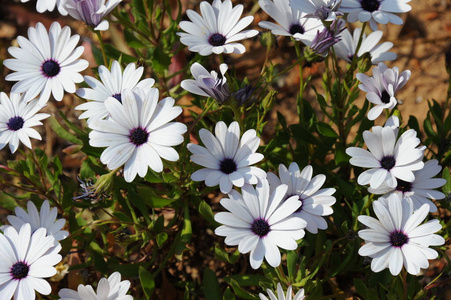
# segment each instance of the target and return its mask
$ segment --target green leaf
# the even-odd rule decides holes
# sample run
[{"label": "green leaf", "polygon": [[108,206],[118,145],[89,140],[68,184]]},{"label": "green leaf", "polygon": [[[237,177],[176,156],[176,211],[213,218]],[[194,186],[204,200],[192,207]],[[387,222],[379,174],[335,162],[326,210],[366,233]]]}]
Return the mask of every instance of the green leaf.
[{"label": "green leaf", "polygon": [[199,212],[207,221],[207,222],[215,228],[219,226],[220,226],[220,224],[214,220],[214,215],[212,210],[210,206],[203,200],[202,200],[199,205],[199,209],[198,207]]},{"label": "green leaf", "polygon": [[165,232],[159,232],[161,233],[157,234],[156,239],[157,244],[159,248],[161,248],[163,244],[167,241],[168,237],[168,234]]},{"label": "green leaf", "polygon": [[208,268],[204,268],[203,279],[203,286],[205,298],[205,300],[217,300],[221,298],[220,286],[216,275],[213,271]]},{"label": "green leaf", "polygon": [[157,195],[151,188],[143,187],[139,187],[138,189],[138,193],[147,205],[153,208],[159,208],[164,207],[177,200],[178,199],[172,198],[164,198]]},{"label": "green leaf", "polygon": [[54,117],[50,117],[48,120],[50,123],[50,125],[54,132],[61,138],[65,140],[74,144],[76,144],[83,145],[82,141],[78,139],[75,135],[69,132],[61,126],[58,122]]},{"label": "green leaf", "polygon": [[181,241],[186,242],[184,243],[189,243],[191,242],[192,234],[192,228],[190,216],[188,207],[186,205],[184,209],[184,213],[183,228],[181,234]]},{"label": "green leaf", "polygon": [[420,128],[419,123],[416,117],[411,115],[409,117],[408,124],[409,128],[413,129],[418,133],[420,133]]},{"label": "green leaf", "polygon": [[165,72],[168,68],[171,62],[171,59],[169,55],[165,53],[161,47],[157,47],[154,52],[152,60],[150,60],[153,70],[159,73],[161,73]]},{"label": "green leaf", "polygon": [[354,285],[357,292],[365,299],[368,293],[368,289],[365,284],[361,279],[355,278],[354,279]]},{"label": "green leaf", "polygon": [[259,299],[258,297],[246,291],[240,287],[240,283],[239,285],[233,278],[228,278],[227,280],[224,278],[225,281],[231,286],[234,291],[235,295],[243,299]]},{"label": "green leaf", "polygon": [[445,194],[446,195],[450,195],[451,193],[451,178],[450,171],[448,167],[445,167],[443,171],[442,179],[443,177],[446,181],[445,185],[443,187],[443,191]]},{"label": "green leaf", "polygon": [[234,294],[228,286],[224,293],[223,298],[223,300],[234,300],[236,299]]},{"label": "green leaf", "polygon": [[265,276],[259,275],[243,274],[245,275],[238,274],[236,275],[231,275],[223,278],[225,279],[223,280],[230,284],[230,282],[234,281],[238,283],[240,287],[253,286],[259,286],[260,283],[263,282],[271,283],[271,279]]},{"label": "green leaf", "polygon": [[292,281],[295,277],[296,268],[298,261],[298,253],[294,250],[292,250],[287,252],[287,262],[288,276]]},{"label": "green leaf", "polygon": [[140,266],[139,269],[139,278],[143,289],[147,299],[148,299],[152,296],[155,289],[155,282],[153,277],[151,273],[147,271],[144,267]]},{"label": "green leaf", "polygon": [[133,220],[128,216],[124,213],[122,212],[113,212],[113,215],[121,221],[126,222],[133,223]]}]

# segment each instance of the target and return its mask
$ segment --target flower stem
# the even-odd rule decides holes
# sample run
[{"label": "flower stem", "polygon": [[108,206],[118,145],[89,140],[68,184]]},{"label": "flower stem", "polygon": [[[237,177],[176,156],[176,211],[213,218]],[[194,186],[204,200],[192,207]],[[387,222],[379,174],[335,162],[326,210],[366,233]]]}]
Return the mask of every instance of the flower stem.
[{"label": "flower stem", "polygon": [[106,66],[108,66],[108,62],[107,57],[105,51],[105,46],[101,36],[101,32],[98,30],[95,31],[95,32],[100,44],[101,51],[103,58],[105,67]]}]

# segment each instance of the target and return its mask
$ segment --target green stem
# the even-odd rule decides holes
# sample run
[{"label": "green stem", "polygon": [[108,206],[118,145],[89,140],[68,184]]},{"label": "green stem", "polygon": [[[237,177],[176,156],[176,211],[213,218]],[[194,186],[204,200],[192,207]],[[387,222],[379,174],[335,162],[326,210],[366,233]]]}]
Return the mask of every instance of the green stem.
[{"label": "green stem", "polygon": [[107,57],[105,51],[105,46],[101,36],[101,32],[98,30],[95,31],[95,32],[100,44],[101,52],[103,57],[104,63],[105,66],[108,67],[108,62]]}]

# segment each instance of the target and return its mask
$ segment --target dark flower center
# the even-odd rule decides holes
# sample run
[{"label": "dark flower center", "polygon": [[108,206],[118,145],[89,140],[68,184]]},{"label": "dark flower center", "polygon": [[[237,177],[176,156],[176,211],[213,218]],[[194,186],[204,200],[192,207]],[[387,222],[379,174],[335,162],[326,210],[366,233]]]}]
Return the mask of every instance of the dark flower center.
[{"label": "dark flower center", "polygon": [[360,0],[361,5],[362,9],[366,11],[371,12],[378,10],[380,6],[380,1],[378,0]]},{"label": "dark flower center", "polygon": [[50,77],[50,78],[55,76],[59,74],[60,70],[60,66],[56,61],[52,60],[48,60],[44,62],[42,66],[42,72],[43,72],[45,76]]},{"label": "dark flower center", "polygon": [[263,237],[267,235],[270,231],[270,226],[265,219],[255,219],[253,223],[252,224],[251,231],[252,229],[253,233],[261,237]]},{"label": "dark flower center", "polygon": [[122,103],[121,94],[122,93],[118,93],[114,95],[111,96],[116,99],[121,103]]},{"label": "dark flower center", "polygon": [[409,239],[407,235],[402,232],[403,231],[396,230],[390,234],[390,241],[393,247],[401,247],[408,242]]},{"label": "dark flower center", "polygon": [[219,33],[215,33],[211,35],[208,41],[213,46],[220,46],[224,45],[226,41],[226,37]]},{"label": "dark flower center", "polygon": [[12,131],[16,131],[22,128],[25,122],[23,118],[19,116],[16,116],[9,119],[6,125],[7,125],[8,129]]},{"label": "dark flower center", "polygon": [[13,279],[20,280],[27,277],[29,271],[29,267],[26,263],[22,262],[15,262],[17,263],[13,264],[10,270],[10,274],[12,275]]},{"label": "dark flower center", "polygon": [[381,101],[386,104],[390,102],[390,98],[391,98],[387,91],[384,90],[382,93],[381,97]]},{"label": "dark flower center", "polygon": [[411,182],[407,182],[399,179],[397,179],[397,183],[396,190],[404,193],[409,192],[410,192],[412,188],[412,184]]},{"label": "dark flower center", "polygon": [[237,166],[234,160],[229,158],[226,158],[220,162],[220,169],[223,173],[228,174],[235,172],[237,170]]},{"label": "dark flower center", "polygon": [[298,24],[293,24],[290,26],[289,33],[293,35],[297,33],[304,34],[305,31],[302,25]]},{"label": "dark flower center", "polygon": [[132,129],[129,134],[129,140],[134,144],[137,146],[139,146],[147,142],[148,141],[149,133],[144,129],[140,127],[139,127]]},{"label": "dark flower center", "polygon": [[390,170],[395,166],[396,162],[395,158],[392,156],[385,156],[385,158],[384,156],[380,162],[381,166],[381,167],[387,170]]}]

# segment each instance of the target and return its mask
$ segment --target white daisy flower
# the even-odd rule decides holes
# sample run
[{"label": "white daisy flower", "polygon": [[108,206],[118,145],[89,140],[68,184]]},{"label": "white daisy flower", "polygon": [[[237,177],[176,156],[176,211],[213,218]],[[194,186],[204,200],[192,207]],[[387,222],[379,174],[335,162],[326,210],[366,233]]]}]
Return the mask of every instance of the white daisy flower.
[{"label": "white daisy flower", "polygon": [[348,14],[347,19],[348,22],[353,23],[358,21],[363,22],[369,22],[371,29],[374,31],[378,29],[377,23],[384,24],[391,23],[399,25],[403,24],[403,20],[398,16],[393,13],[403,13],[411,10],[411,5],[405,4],[412,0],[343,0],[340,10]]},{"label": "white daisy flower", "polygon": [[415,179],[414,171],[422,169],[424,165],[422,161],[425,147],[417,147],[421,141],[417,137],[416,131],[412,129],[406,131],[396,140],[398,128],[393,126],[388,126],[384,127],[378,126],[373,126],[372,131],[363,131],[363,137],[369,151],[356,147],[351,147],[346,149],[346,153],[351,156],[350,163],[355,166],[367,168],[372,168],[360,174],[357,181],[361,185],[370,184],[371,189],[376,189],[384,183],[394,189],[397,185],[397,179],[412,183]]},{"label": "white daisy flower", "polygon": [[106,0],[63,0],[64,2],[63,6],[67,11],[69,15],[78,20],[85,22],[89,26],[94,27],[94,30],[98,30],[103,31],[108,30],[109,24],[107,20],[102,19],[113,10],[122,0],[108,0],[106,3]]},{"label": "white daisy flower", "polygon": [[261,300],[292,300],[290,299],[297,300],[301,300],[305,299],[304,290],[305,289],[300,289],[292,299],[292,286],[290,285],[287,289],[286,297],[284,292],[280,283],[278,283],[277,286],[277,297],[272,290],[268,289],[267,290],[267,291],[269,298],[267,297],[261,293],[259,293],[259,296]]},{"label": "white daisy flower", "polygon": [[[67,12],[64,7],[63,2],[66,0],[37,0],[36,6],[36,10],[40,13],[42,13],[46,11],[53,11],[55,7],[56,6],[60,14],[66,16]],[[22,3],[25,3],[31,1],[29,0],[21,0]]]},{"label": "white daisy flower", "polygon": [[14,153],[18,149],[19,141],[29,148],[32,148],[30,137],[36,139],[41,140],[41,135],[32,127],[43,124],[40,121],[50,116],[49,114],[41,113],[36,113],[43,108],[36,100],[26,103],[24,100],[24,95],[11,93],[9,98],[5,93],[1,92],[0,95],[0,149],[3,149],[8,143],[11,152]]},{"label": "white daisy flower", "polygon": [[375,272],[379,272],[388,267],[391,274],[395,276],[399,274],[403,266],[406,268],[407,272],[413,275],[418,275],[421,268],[427,268],[429,265],[428,259],[433,259],[437,258],[438,254],[435,250],[427,248],[430,246],[436,246],[443,245],[445,241],[444,238],[434,233],[438,231],[442,228],[438,220],[431,220],[424,224],[420,225],[427,216],[429,212],[429,205],[423,204],[419,209],[413,212],[412,202],[403,199],[399,199],[397,195],[392,194],[388,202],[388,207],[378,201],[373,202],[373,209],[378,219],[368,216],[359,216],[358,220],[368,228],[358,232],[359,237],[365,240],[365,244],[359,250],[360,256],[368,256],[372,258],[371,269]]},{"label": "white daisy flower", "polygon": [[[371,56],[371,61],[373,65],[383,61],[388,61],[395,60],[397,56],[394,52],[386,52],[393,47],[393,42],[385,42],[378,44],[382,37],[383,33],[382,31],[375,31],[368,35],[368,36],[364,33],[362,37],[362,41],[359,49],[357,53],[357,57],[361,57],[364,53],[369,52]],[[350,63],[356,54],[356,50],[361,33],[361,28],[355,28],[352,36],[348,29],[346,29],[341,33],[342,40],[333,46],[337,56]]]},{"label": "white daisy flower", "polygon": [[109,115],[104,103],[107,98],[112,97],[121,102],[122,92],[127,89],[133,91],[139,88],[148,92],[155,82],[155,80],[151,78],[140,80],[144,71],[143,67],[136,68],[134,63],[129,63],[122,73],[121,67],[118,61],[114,60],[111,65],[111,72],[103,65],[99,66],[98,71],[101,82],[92,76],[84,76],[84,81],[92,88],[79,88],[76,92],[77,95],[88,100],[93,100],[79,105],[74,109],[86,111],[79,116],[79,119],[88,119],[87,124],[94,120],[106,118]]},{"label": "white daisy flower", "polygon": [[50,235],[46,236],[46,228],[40,228],[32,234],[30,224],[27,223],[22,225],[19,231],[11,227],[6,227],[3,234],[0,233],[0,257],[1,261],[0,276],[0,299],[10,299],[14,296],[15,300],[35,300],[35,290],[39,293],[45,295],[49,295],[52,290],[50,284],[44,279],[54,275],[58,272],[54,266],[61,261],[62,257],[58,253],[61,249],[60,245],[54,246],[54,237]]},{"label": "white daisy flower", "polygon": [[245,184],[257,184],[257,179],[266,178],[266,172],[259,168],[251,166],[265,158],[261,153],[255,153],[260,143],[260,138],[256,136],[256,131],[252,129],[245,132],[240,141],[240,129],[237,122],[232,122],[228,128],[224,122],[221,121],[216,124],[215,131],[215,136],[206,129],[199,130],[199,136],[205,147],[190,143],[186,146],[190,152],[194,154],[190,157],[193,162],[206,168],[198,170],[191,175],[191,179],[195,181],[204,181],[207,186],[211,187],[219,184],[221,192],[226,194],[231,191],[233,186],[241,187]]},{"label": "white daisy flower", "polygon": [[290,7],[289,0],[275,0],[274,2],[271,0],[259,0],[259,4],[262,9],[278,23],[278,24],[266,21],[259,22],[260,27],[271,30],[274,35],[291,36],[296,40],[301,41],[305,44],[310,45],[318,31],[322,31],[324,27],[322,23],[319,19],[309,18],[305,18],[305,13]]},{"label": "white daisy flower", "polygon": [[357,79],[362,82],[359,86],[360,89],[367,93],[366,99],[375,105],[368,113],[368,119],[373,120],[380,116],[384,108],[385,109],[391,109],[395,107],[397,103],[396,94],[406,83],[409,80],[411,73],[409,69],[400,73],[398,67],[389,68],[382,62],[372,69],[373,76],[370,77],[362,73],[355,74]]},{"label": "white daisy flower", "polygon": [[183,135],[187,130],[187,126],[179,122],[169,122],[182,113],[182,108],[174,106],[175,101],[172,97],[167,97],[158,102],[159,93],[158,89],[152,88],[147,92],[137,89],[135,94],[129,90],[122,91],[122,103],[112,97],[108,98],[104,103],[110,116],[109,120],[94,120],[88,125],[92,130],[89,135],[89,144],[94,147],[107,147],[103,152],[100,159],[111,171],[124,165],[124,177],[127,182],[133,181],[137,174],[141,177],[145,176],[149,167],[156,172],[163,172],[163,166],[162,158],[171,161],[177,161],[179,157],[178,153],[171,147],[183,143]]},{"label": "white daisy flower", "polygon": [[236,53],[241,54],[246,51],[245,47],[237,41],[253,37],[258,34],[257,30],[242,30],[251,24],[253,20],[253,16],[249,16],[239,19],[243,11],[243,5],[240,4],[233,7],[231,0],[214,0],[211,6],[206,0],[201,2],[200,7],[201,15],[192,10],[188,9],[186,13],[188,17],[191,21],[180,21],[179,27],[186,32],[176,32],[180,37],[180,41],[187,46],[190,51],[197,52],[203,56],[207,56],[213,53],[217,54],[226,53]]},{"label": "white daisy flower", "polygon": [[315,17],[324,21],[331,21],[335,20],[339,16],[344,14],[338,10],[341,4],[341,0],[290,0],[290,6],[297,10],[307,13],[307,17]]},{"label": "white daisy flower", "polygon": [[62,30],[59,22],[53,22],[48,33],[42,23],[37,23],[36,28],[32,27],[28,28],[28,35],[29,39],[20,36],[16,39],[20,47],[9,47],[8,51],[15,59],[7,59],[3,62],[6,67],[16,72],[7,75],[5,79],[11,81],[18,81],[12,88],[11,93],[25,93],[25,101],[29,101],[35,98],[39,95],[39,101],[41,105],[47,102],[51,93],[57,101],[61,101],[65,91],[69,93],[74,93],[76,89],[75,83],[79,83],[83,81],[83,77],[78,73],[88,67],[88,61],[82,59],[78,59],[82,54],[84,50],[83,46],[76,47],[80,37],[76,34],[70,37],[70,28],[66,25]]},{"label": "white daisy flower", "polygon": [[278,247],[289,250],[294,250],[298,246],[296,241],[304,237],[305,233],[304,229],[306,225],[305,221],[292,215],[302,205],[297,196],[292,196],[284,201],[288,187],[285,185],[280,185],[271,192],[267,179],[261,179],[258,183],[255,189],[250,185],[246,184],[241,189],[242,195],[233,189],[229,194],[229,198],[223,198],[219,203],[230,212],[220,212],[215,215],[215,220],[223,225],[216,228],[215,233],[220,236],[225,236],[225,244],[232,246],[238,245],[239,252],[244,254],[250,252],[250,263],[252,268],[256,269],[260,267],[264,257],[271,267],[278,267],[281,262],[281,255]]},{"label": "white daisy flower", "polygon": [[64,288],[59,291],[59,300],[133,300],[133,297],[130,295],[126,295],[130,287],[130,281],[127,280],[121,281],[121,274],[117,272],[112,273],[107,280],[107,278],[102,278],[99,282],[97,286],[97,294],[91,285],[84,285],[80,284],[77,289],[77,291],[70,289]]},{"label": "white daisy flower", "polygon": [[[41,227],[46,228],[47,235],[52,235],[55,239],[56,242],[60,241],[66,238],[69,234],[66,230],[61,230],[64,226],[66,222],[65,218],[57,219],[56,220],[58,212],[56,207],[50,208],[49,201],[45,200],[42,204],[39,213],[35,205],[32,201],[28,201],[27,206],[28,214],[24,209],[20,207],[16,207],[15,210],[16,215],[11,215],[7,216],[7,218],[12,227],[19,231],[23,224],[29,223],[31,227],[31,231],[34,232]],[[1,227],[5,228],[6,226]]]},{"label": "white daisy flower", "polygon": [[211,97],[216,100],[221,104],[230,98],[230,93],[225,74],[228,68],[227,64],[220,64],[220,75],[215,71],[208,72],[203,66],[198,63],[194,63],[190,69],[192,74],[195,79],[186,79],[181,82],[181,87],[191,93],[199,95],[206,97]]},{"label": "white daisy flower", "polygon": [[279,177],[269,171],[267,177],[272,190],[281,184],[286,184],[288,187],[286,198],[297,195],[302,203],[302,206],[293,215],[305,220],[307,224],[306,229],[310,232],[316,234],[319,229],[327,229],[328,225],[323,216],[327,216],[333,213],[332,205],[336,202],[336,198],[331,195],[337,191],[333,188],[328,188],[320,189],[326,180],[326,176],[322,174],[317,175],[312,178],[313,170],[312,166],[308,165],[301,171],[296,163],[292,162],[288,169],[282,164],[279,165]]},{"label": "white daisy flower", "polygon": [[382,195],[379,199],[382,203],[387,203],[388,199],[391,194],[398,194],[404,198],[408,198],[412,201],[414,211],[424,204],[428,204],[432,213],[437,212],[437,207],[430,199],[439,200],[445,198],[445,194],[439,191],[433,189],[439,188],[446,184],[446,180],[442,178],[432,178],[441,172],[442,167],[439,165],[437,160],[433,159],[426,162],[423,168],[414,172],[415,178],[413,182],[408,182],[398,179],[397,180],[397,186],[394,188],[390,187],[383,183],[376,189],[368,188],[368,191],[373,194]]}]

